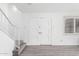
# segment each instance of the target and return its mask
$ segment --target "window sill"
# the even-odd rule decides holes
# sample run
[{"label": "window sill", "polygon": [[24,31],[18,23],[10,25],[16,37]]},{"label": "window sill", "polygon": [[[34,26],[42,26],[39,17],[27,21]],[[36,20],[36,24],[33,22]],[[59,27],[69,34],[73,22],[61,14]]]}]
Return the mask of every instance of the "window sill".
[{"label": "window sill", "polygon": [[66,35],[79,35],[79,33],[63,33]]}]

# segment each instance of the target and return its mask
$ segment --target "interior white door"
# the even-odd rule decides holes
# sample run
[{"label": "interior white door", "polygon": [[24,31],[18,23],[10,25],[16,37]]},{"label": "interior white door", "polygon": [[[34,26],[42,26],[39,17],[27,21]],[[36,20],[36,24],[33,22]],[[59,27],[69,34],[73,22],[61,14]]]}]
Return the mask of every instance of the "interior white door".
[{"label": "interior white door", "polygon": [[51,24],[50,19],[49,17],[41,17],[39,20],[39,28],[40,26],[39,30],[40,28],[39,34],[40,38],[39,36],[40,41],[40,45],[51,45],[51,40],[50,36],[51,32],[50,33],[51,27],[51,26],[50,22]]},{"label": "interior white door", "polygon": [[51,35],[50,31],[51,27],[50,22],[51,24],[50,19],[51,18],[45,17],[34,17],[36,18],[32,18],[30,21],[30,38],[29,36],[30,40],[29,41],[31,45],[51,45],[51,40],[50,35]]}]

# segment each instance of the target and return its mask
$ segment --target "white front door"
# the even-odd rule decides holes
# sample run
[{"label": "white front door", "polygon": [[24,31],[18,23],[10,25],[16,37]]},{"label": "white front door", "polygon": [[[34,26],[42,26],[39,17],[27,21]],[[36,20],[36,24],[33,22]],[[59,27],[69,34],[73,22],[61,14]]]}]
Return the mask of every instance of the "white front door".
[{"label": "white front door", "polygon": [[51,29],[51,25],[50,18],[48,17],[34,17],[36,18],[32,18],[30,21],[30,35],[29,33],[30,37],[29,36],[30,39],[29,41],[31,45],[51,45],[51,36],[50,38],[51,32],[50,33]]},{"label": "white front door", "polygon": [[40,41],[40,45],[51,45],[51,42],[50,33],[51,35],[50,30],[51,29],[50,18],[48,17],[40,17],[39,22],[39,26],[40,27],[39,30],[40,28],[39,33],[40,38],[39,36]]}]

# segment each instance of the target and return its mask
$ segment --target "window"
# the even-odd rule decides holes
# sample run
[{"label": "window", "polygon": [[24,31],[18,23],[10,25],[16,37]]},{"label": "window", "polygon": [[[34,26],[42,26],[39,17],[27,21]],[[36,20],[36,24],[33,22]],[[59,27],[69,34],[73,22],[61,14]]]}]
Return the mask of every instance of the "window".
[{"label": "window", "polygon": [[79,19],[76,19],[76,32],[79,33]]},{"label": "window", "polygon": [[65,22],[65,33],[79,33],[79,17],[66,17],[68,18],[64,18],[66,19]]},{"label": "window", "polygon": [[1,21],[1,11],[0,13],[0,23]]}]

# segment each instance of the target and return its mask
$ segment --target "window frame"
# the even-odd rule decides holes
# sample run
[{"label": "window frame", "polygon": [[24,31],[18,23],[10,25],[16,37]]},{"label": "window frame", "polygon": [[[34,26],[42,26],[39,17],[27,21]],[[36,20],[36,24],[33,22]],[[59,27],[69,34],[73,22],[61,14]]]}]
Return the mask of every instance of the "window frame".
[{"label": "window frame", "polygon": [[[67,34],[78,34],[79,36],[79,32],[76,32],[77,27],[76,29],[77,25],[76,27],[76,19],[79,19],[79,16],[64,16],[65,21],[64,22],[64,33]],[[66,26],[65,28],[66,24],[66,20],[69,18],[73,18],[74,20],[74,32],[72,33],[67,33],[65,30]]]}]

